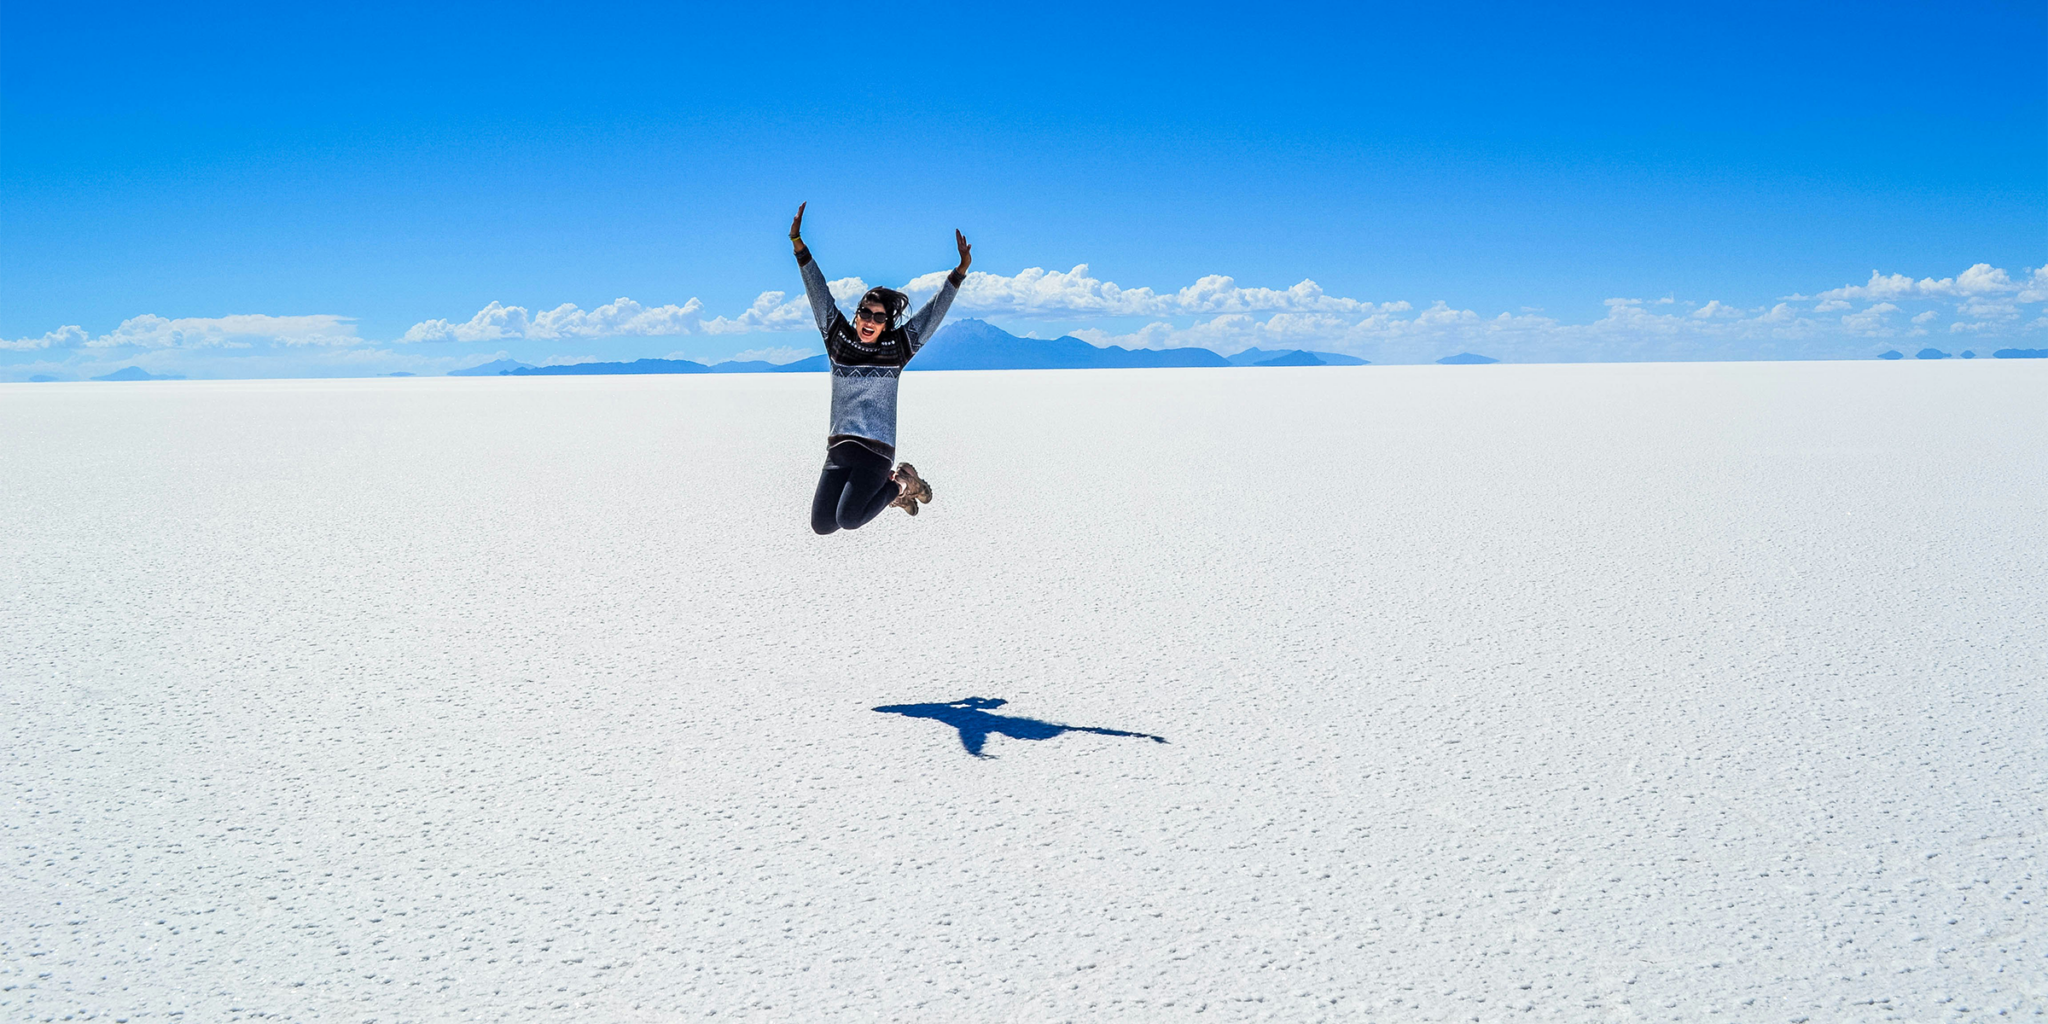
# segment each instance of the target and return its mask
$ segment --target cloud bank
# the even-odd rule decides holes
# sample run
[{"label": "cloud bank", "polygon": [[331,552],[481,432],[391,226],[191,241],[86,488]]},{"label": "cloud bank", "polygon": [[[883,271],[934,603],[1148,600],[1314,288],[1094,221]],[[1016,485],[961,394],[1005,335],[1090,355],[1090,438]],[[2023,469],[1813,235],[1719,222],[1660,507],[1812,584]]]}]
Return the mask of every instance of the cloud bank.
[{"label": "cloud bank", "polygon": [[[1486,315],[1439,301],[1423,304],[1332,295],[1310,279],[1282,289],[1241,285],[1230,276],[1208,275],[1174,291],[1127,287],[1096,277],[1085,263],[1063,272],[1031,267],[1012,275],[971,272],[953,305],[953,315],[985,317],[1033,334],[1032,323],[1062,326],[1093,343],[1153,348],[1199,346],[1227,353],[1247,348],[1310,348],[1347,352],[1380,362],[1421,362],[1466,349],[1513,361],[1859,357],[1919,338],[1983,339],[2040,337],[2048,332],[2048,266],[2018,273],[1981,263],[1941,278],[1873,271],[1868,281],[1747,306],[1718,300],[1609,298],[1603,316],[1576,324],[1527,310]],[[274,316],[254,314],[209,318],[133,317],[102,336],[70,324],[37,336],[0,341],[0,349],[66,359],[207,350],[335,350],[326,364],[350,365],[343,353],[375,352],[422,368],[465,360],[448,346],[499,345],[513,341],[572,343],[614,338],[808,334],[815,328],[803,296],[773,289],[731,315],[706,316],[700,299],[651,307],[624,296],[589,311],[570,303],[539,311],[495,301],[464,320],[434,319],[415,324],[396,339],[374,343],[358,336],[353,318],[336,315]],[[905,287],[919,303],[939,289],[943,272],[915,278]],[[847,304],[869,287],[858,277],[830,282],[835,299]],[[797,349],[770,344],[755,349],[785,356]],[[556,361],[592,358],[573,354],[550,356]]]},{"label": "cloud bank", "polygon": [[247,314],[213,318],[168,319],[147,314],[127,319],[109,333],[95,337],[76,325],[62,327],[38,337],[10,340],[0,339],[0,349],[24,351],[47,349],[169,349],[252,348],[258,346],[353,346],[364,342],[356,333],[353,318],[333,315],[279,316]]},{"label": "cloud bank", "polygon": [[[702,301],[693,297],[681,306],[647,307],[625,296],[588,312],[570,303],[534,315],[521,306],[506,306],[494,301],[465,322],[456,325],[442,318],[414,324],[398,341],[405,343],[498,341],[508,339],[553,340],[648,336],[716,335],[794,331],[812,324],[808,302],[780,290],[761,293],[749,308],[733,317],[704,318]],[[857,277],[829,283],[836,300],[850,302],[868,289]]]},{"label": "cloud bank", "polygon": [[[1199,346],[1230,353],[1248,347],[1340,350],[1382,361],[1427,361],[1457,347],[1490,346],[1511,359],[1807,358],[1867,354],[1875,341],[1946,334],[2020,333],[2048,327],[2029,306],[2048,302],[2048,268],[2031,270],[2017,282],[2007,270],[1979,263],[1950,278],[1919,278],[1873,271],[1870,281],[1752,307],[1709,301],[1608,299],[1604,317],[1576,324],[1529,312],[1485,316],[1438,301],[1420,309],[1406,300],[1376,301],[1331,295],[1310,279],[1284,289],[1241,286],[1230,276],[1210,275],[1175,291],[1123,287],[1095,277],[1085,263],[1065,272],[1031,268],[1012,275],[971,272],[953,306],[955,314],[1005,320],[1067,322],[1150,320],[1139,325],[1085,326],[1071,332],[1094,343],[1153,348]],[[406,341],[544,339],[662,333],[708,335],[809,330],[811,313],[801,296],[769,290],[736,317],[702,318],[698,301],[648,312],[626,298],[587,313],[570,304],[529,319],[524,309],[491,304],[462,326],[431,320],[408,331]],[[937,272],[914,279],[905,288],[918,302],[937,292],[946,275]],[[868,287],[860,278],[831,282],[835,298],[848,302]]]}]

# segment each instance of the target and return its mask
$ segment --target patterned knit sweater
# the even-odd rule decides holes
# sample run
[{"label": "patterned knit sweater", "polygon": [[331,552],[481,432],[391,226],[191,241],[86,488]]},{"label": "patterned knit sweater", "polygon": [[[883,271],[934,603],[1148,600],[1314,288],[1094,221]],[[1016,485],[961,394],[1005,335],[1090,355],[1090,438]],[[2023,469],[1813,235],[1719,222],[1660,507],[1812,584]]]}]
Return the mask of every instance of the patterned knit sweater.
[{"label": "patterned knit sweater", "polygon": [[825,344],[833,374],[829,446],[845,442],[858,443],[888,458],[894,459],[899,377],[904,366],[940,325],[964,276],[957,271],[949,276],[939,292],[901,326],[885,330],[873,345],[863,344],[832,298],[825,278],[806,248],[797,255],[808,298]]}]

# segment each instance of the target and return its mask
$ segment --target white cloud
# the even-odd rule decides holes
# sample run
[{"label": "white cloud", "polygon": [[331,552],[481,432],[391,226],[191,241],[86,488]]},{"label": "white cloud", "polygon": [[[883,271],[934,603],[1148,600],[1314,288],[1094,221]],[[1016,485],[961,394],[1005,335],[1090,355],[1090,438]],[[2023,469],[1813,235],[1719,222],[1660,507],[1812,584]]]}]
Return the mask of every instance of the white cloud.
[{"label": "white cloud", "polygon": [[[716,335],[799,330],[813,322],[810,307],[802,296],[792,298],[784,291],[763,291],[748,309],[733,317],[704,318],[702,301],[693,297],[683,304],[649,307],[624,296],[589,312],[567,303],[534,315],[522,306],[510,306],[494,301],[461,324],[438,318],[413,325],[400,340],[407,342],[469,342],[511,339],[563,340],[640,336]],[[836,300],[848,303],[865,292],[868,286],[858,278],[846,278],[828,283]]]},{"label": "white cloud", "polygon": [[77,325],[63,327],[39,337],[0,342],[0,349],[21,350],[56,348],[108,349],[113,348],[167,349],[248,348],[260,345],[345,347],[360,344],[352,318],[331,315],[277,316],[247,314],[213,318],[167,318],[147,313],[124,321],[110,333],[93,338]]},{"label": "white cloud", "polygon": [[[1887,300],[1921,296],[1974,296],[2002,294],[2020,290],[2005,270],[1981,263],[1971,266],[1955,277],[1939,279],[1927,278],[1916,281],[1904,274],[1885,275],[1874,269],[1869,281],[1859,286],[1847,286],[1819,293],[1811,298],[1822,300]],[[2031,283],[2048,282],[2037,270]],[[1790,296],[1796,300],[1805,296]]]},{"label": "white cloud", "polygon": [[[1906,297],[1915,294],[1919,286],[1909,276],[1900,274],[1885,275],[1873,270],[1870,280],[1862,286],[1846,286],[1821,292],[1814,296],[1793,295],[1786,298],[1793,300],[1817,299],[1823,303],[1840,302],[1850,299],[1882,299]],[[1924,284],[1933,285],[1933,281],[1929,279]]]},{"label": "white cloud", "polygon": [[[783,291],[762,292],[749,308],[736,317],[720,316],[703,324],[704,333],[717,335],[759,332],[776,332],[793,331],[814,323],[808,302],[803,298],[790,299]],[[859,283],[857,279],[846,279],[834,284],[835,297],[847,280]],[[866,290],[862,287],[855,297]]]},{"label": "white cloud", "polygon": [[494,301],[463,323],[453,324],[446,320],[430,320],[413,325],[400,340],[407,342],[469,342],[519,338],[550,340],[628,336],[666,336],[697,333],[701,324],[702,303],[694,297],[682,306],[647,307],[629,298],[622,297],[588,312],[569,303],[535,314],[520,306],[507,306]]},{"label": "white cloud", "polygon": [[2048,301],[2048,265],[2032,270],[2026,284],[2017,295],[2017,301],[2024,303],[2034,303]]},{"label": "white cloud", "polygon": [[46,333],[39,337],[12,340],[0,339],[0,349],[22,351],[56,348],[72,348],[86,344],[90,338],[80,326],[68,325]]},{"label": "white cloud", "polygon": [[124,320],[111,334],[87,342],[88,347],[101,348],[132,346],[148,348],[198,349],[203,348],[247,348],[262,344],[290,346],[351,346],[361,343],[351,318],[329,315],[283,316],[245,314],[214,318],[190,318],[168,319],[151,314]]},{"label": "white cloud", "polygon": [[1840,318],[1842,325],[1851,332],[1861,335],[1876,336],[1888,335],[1893,333],[1887,322],[1888,315],[1899,311],[1899,307],[1888,302],[1873,305],[1858,313],[1847,315]]},{"label": "white cloud", "polygon": [[[1149,288],[1128,289],[1092,277],[1085,263],[1065,273],[1030,267],[1011,277],[972,271],[963,283],[953,306],[961,311],[984,315],[1036,316],[1060,318],[1160,315],[1166,312],[1163,299]],[[938,290],[947,272],[935,272],[912,280],[904,289],[920,300]]]},{"label": "white cloud", "polygon": [[1962,315],[1981,320],[2010,320],[2017,319],[2019,315],[2018,306],[2013,300],[1990,299],[1979,296],[1972,296],[1958,305],[1957,310]]},{"label": "white cloud", "polygon": [[1955,279],[1954,290],[1957,295],[1973,295],[2000,294],[2019,290],[2005,270],[1980,263],[1969,268]]},{"label": "white cloud", "polygon": [[[1359,317],[1378,311],[1407,311],[1407,302],[1387,304],[1329,295],[1311,279],[1282,290],[1239,286],[1231,276],[1208,275],[1175,292],[1161,294],[1148,287],[1127,289],[1092,276],[1089,266],[1083,263],[1066,272],[1029,268],[1009,276],[970,271],[952,307],[967,315],[1069,320],[1090,318],[1223,315],[1249,313],[1324,313]],[[918,302],[937,292],[948,273],[935,271],[912,280],[905,288]]]},{"label": "white cloud", "polygon": [[464,324],[454,325],[444,318],[416,323],[398,340],[402,342],[463,342],[522,336],[527,323],[526,310],[522,307],[504,307],[495,301]]}]

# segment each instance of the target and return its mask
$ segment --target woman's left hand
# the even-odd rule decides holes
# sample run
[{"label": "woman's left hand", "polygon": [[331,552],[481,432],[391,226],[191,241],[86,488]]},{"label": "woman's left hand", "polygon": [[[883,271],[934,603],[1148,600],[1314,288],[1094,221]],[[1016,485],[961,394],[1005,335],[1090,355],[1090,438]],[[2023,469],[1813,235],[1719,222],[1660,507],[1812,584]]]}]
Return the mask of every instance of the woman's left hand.
[{"label": "woman's left hand", "polygon": [[960,231],[956,228],[956,244],[959,254],[959,263],[956,272],[964,274],[968,269],[971,263],[971,246]]}]

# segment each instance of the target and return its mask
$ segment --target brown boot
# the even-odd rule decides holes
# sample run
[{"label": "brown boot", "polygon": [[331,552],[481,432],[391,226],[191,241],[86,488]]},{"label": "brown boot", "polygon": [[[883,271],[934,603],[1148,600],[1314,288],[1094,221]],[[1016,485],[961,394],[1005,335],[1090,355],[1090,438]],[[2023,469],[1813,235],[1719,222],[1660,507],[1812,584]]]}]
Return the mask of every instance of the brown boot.
[{"label": "brown boot", "polygon": [[890,507],[896,507],[904,509],[907,513],[913,516],[917,515],[919,510],[913,485],[900,475],[894,475],[899,487],[899,494],[889,503]]},{"label": "brown boot", "polygon": [[933,494],[931,487],[917,472],[914,466],[906,462],[899,465],[894,478],[903,486],[905,493],[917,501],[928,503],[932,500]]}]

